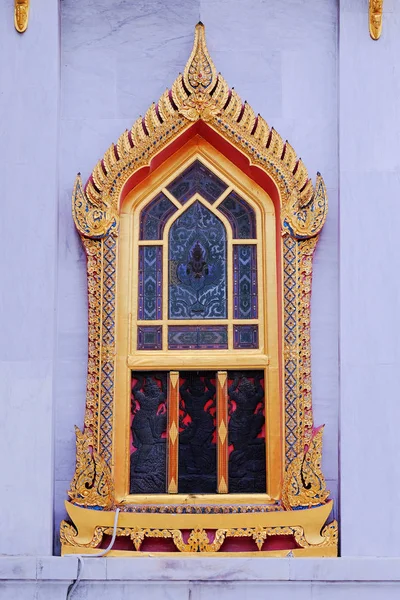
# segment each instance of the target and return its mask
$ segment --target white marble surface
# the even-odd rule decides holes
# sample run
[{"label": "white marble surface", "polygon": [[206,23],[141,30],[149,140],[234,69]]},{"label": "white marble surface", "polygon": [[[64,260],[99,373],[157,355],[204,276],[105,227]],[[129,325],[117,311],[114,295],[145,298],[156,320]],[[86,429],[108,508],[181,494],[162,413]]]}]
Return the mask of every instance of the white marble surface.
[{"label": "white marble surface", "polygon": [[[98,559],[85,559],[81,581],[72,600],[115,600],[143,598],[147,600],[212,600],[217,594],[220,600],[266,598],[272,597],[282,600],[294,596],[303,600],[327,599],[356,600],[360,597],[369,600],[394,600],[400,594],[400,559],[293,559],[193,558],[171,557],[172,558]],[[41,557],[10,557],[0,559],[0,600],[15,598],[19,600],[64,600],[69,586],[77,575],[77,558]]]},{"label": "white marble surface", "polygon": [[60,188],[58,272],[59,282],[58,305],[58,352],[56,376],[56,423],[55,486],[56,545],[58,521],[65,516],[63,504],[67,482],[73,473],[75,455],[73,424],[82,425],[85,393],[86,324],[85,261],[70,216],[70,196],[76,172],[81,171],[84,179],[88,177],[97,160],[124,129],[130,126],[173,81],[188,59],[192,45],[194,26],[200,18],[206,25],[208,44],[217,66],[231,85],[291,143],[303,159],[313,180],[317,170],[322,171],[329,189],[330,213],[316,256],[312,324],[315,420],[317,424],[326,423],[324,467],[329,486],[336,499],[338,486],[338,316],[337,209],[338,195],[337,94],[336,71],[337,9],[335,0],[320,0],[316,3],[306,3],[302,0],[275,0],[248,2],[244,0],[184,0],[123,2],[118,0],[64,0],[61,5],[62,54],[61,65]]},{"label": "white marble surface", "polygon": [[59,21],[58,2],[44,0],[32,4],[28,31],[20,36],[14,29],[14,0],[4,0],[0,5],[0,35],[2,51],[0,75],[0,145],[2,191],[1,196],[1,238],[2,242],[0,315],[1,319],[0,368],[0,394],[2,409],[0,424],[1,527],[0,554],[51,554],[53,538],[53,383],[56,333],[55,327],[58,185],[58,158],[57,154],[59,86]]},{"label": "white marble surface", "polygon": [[399,556],[397,533],[400,529],[399,501],[400,497],[400,468],[398,446],[398,429],[400,418],[400,405],[398,401],[398,379],[400,370],[399,315],[400,288],[399,283],[400,256],[397,245],[400,189],[400,116],[398,99],[400,92],[400,3],[386,1],[383,31],[379,42],[373,42],[366,34],[366,2],[359,0],[341,2],[340,29],[340,306],[341,437],[341,552],[345,555]]}]

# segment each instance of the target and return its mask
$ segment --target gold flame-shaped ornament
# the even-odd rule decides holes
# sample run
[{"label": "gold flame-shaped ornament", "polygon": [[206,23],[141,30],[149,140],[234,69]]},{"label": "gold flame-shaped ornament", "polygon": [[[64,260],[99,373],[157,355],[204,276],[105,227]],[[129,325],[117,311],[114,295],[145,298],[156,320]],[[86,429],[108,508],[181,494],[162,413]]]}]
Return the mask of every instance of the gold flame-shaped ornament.
[{"label": "gold flame-shaped ornament", "polygon": [[377,40],[380,38],[382,30],[383,8],[383,0],[369,0],[369,27],[370,35],[373,40]]},{"label": "gold flame-shaped ornament", "polygon": [[28,26],[29,10],[30,4],[30,0],[14,0],[14,22],[16,30],[20,33],[25,32]]}]

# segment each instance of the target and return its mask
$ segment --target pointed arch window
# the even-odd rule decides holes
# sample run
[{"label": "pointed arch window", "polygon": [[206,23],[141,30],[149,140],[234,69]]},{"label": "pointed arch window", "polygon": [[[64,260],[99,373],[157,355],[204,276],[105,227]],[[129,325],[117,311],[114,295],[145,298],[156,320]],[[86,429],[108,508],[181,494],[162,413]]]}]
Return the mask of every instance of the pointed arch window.
[{"label": "pointed arch window", "polygon": [[[160,170],[158,186],[143,185],[143,195],[131,198],[131,226],[127,232],[133,250],[131,268],[131,307],[131,337],[128,361],[131,368],[130,462],[129,487],[131,494],[160,494],[267,493],[266,384],[270,376],[266,371],[269,361],[267,353],[266,306],[263,302],[267,261],[275,266],[274,220],[269,221],[270,257],[266,258],[265,216],[251,189],[227,160],[224,169],[218,163],[217,152],[202,140],[182,154],[183,162],[177,161],[171,171]],[[269,310],[276,304],[276,281],[270,288],[271,299]],[[253,356],[249,370],[249,352],[258,356],[258,368]]]}]

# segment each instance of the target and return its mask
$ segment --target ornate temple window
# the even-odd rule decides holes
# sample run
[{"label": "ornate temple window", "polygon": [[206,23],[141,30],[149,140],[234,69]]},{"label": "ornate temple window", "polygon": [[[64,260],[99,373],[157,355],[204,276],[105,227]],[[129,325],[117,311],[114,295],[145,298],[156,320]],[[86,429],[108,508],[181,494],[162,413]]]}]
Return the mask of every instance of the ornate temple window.
[{"label": "ornate temple window", "polygon": [[205,44],[204,26],[197,25],[194,47],[184,72],[156,104],[111,146],[84,187],[78,175],[73,196],[73,215],[88,256],[89,324],[88,383],[84,432],[77,429],[77,464],[66,507],[73,524],[63,522],[61,528],[62,552],[92,552],[117,522],[120,547],[129,552],[178,550],[182,552],[246,551],[274,555],[337,555],[337,523],[326,524],[332,506],[320,466],[322,429],[313,427],[310,372],[310,296],[313,252],[327,212],[326,190],[320,174],[314,188],[306,170],[293,151],[217,74]]},{"label": "ornate temple window", "polygon": [[[127,329],[125,319],[117,333],[117,355],[121,354],[121,364],[117,372],[117,395],[131,401],[130,421],[115,425],[121,457],[130,455],[130,468],[119,472],[115,487],[124,500],[129,487],[129,494],[171,493],[170,503],[187,502],[185,494],[260,493],[269,501],[269,491],[277,492],[281,481],[281,455],[268,425],[280,420],[279,393],[267,399],[265,389],[279,390],[275,213],[273,202],[267,194],[201,137],[197,135],[127,195],[121,210],[121,240],[130,245],[117,284],[119,298],[126,303],[131,323]],[[178,373],[176,393],[172,390],[171,373]],[[142,502],[141,496],[128,501]],[[175,435],[166,435],[172,429]]]}]

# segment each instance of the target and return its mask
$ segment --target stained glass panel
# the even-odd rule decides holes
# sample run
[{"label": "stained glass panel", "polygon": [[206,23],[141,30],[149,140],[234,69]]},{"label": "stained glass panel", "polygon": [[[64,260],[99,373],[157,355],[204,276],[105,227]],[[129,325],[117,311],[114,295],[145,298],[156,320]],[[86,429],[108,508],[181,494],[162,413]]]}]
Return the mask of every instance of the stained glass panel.
[{"label": "stained glass panel", "polygon": [[138,318],[141,320],[154,320],[162,318],[162,247],[158,246],[139,246],[139,286],[138,309]]},{"label": "stained glass panel", "polygon": [[254,210],[250,205],[235,192],[231,192],[224,201],[220,204],[219,208],[223,214],[227,217],[232,227],[233,237],[237,239],[254,239],[256,236],[256,223]]},{"label": "stained glass panel", "polygon": [[185,349],[224,349],[228,348],[227,326],[208,326],[170,326],[168,329],[168,348],[172,350]]},{"label": "stained glass panel", "polygon": [[168,191],[178,200],[183,204],[189,200],[195,193],[199,193],[203,197],[210,203],[215,202],[228,186],[223,182],[205,166],[197,160],[191,165],[167,187]]},{"label": "stained glass panel", "polygon": [[256,245],[242,245],[235,245],[233,249],[233,257],[234,279],[233,283],[234,291],[234,318],[243,319],[248,319],[257,318],[258,312],[257,279]]},{"label": "stained glass panel", "polygon": [[219,219],[200,202],[195,202],[172,225],[169,236],[169,315],[170,319],[222,319],[227,317],[226,247],[227,247],[225,227]]},{"label": "stained glass panel", "polygon": [[137,341],[138,339],[137,346],[138,350],[162,350],[162,326],[139,326],[138,330]]},{"label": "stained glass panel", "polygon": [[177,209],[173,203],[162,193],[159,193],[153,200],[142,209],[140,216],[140,240],[161,240],[162,238],[165,225],[168,219]]},{"label": "stained glass panel", "polygon": [[258,325],[234,325],[234,349],[254,349],[259,347],[258,338]]}]

